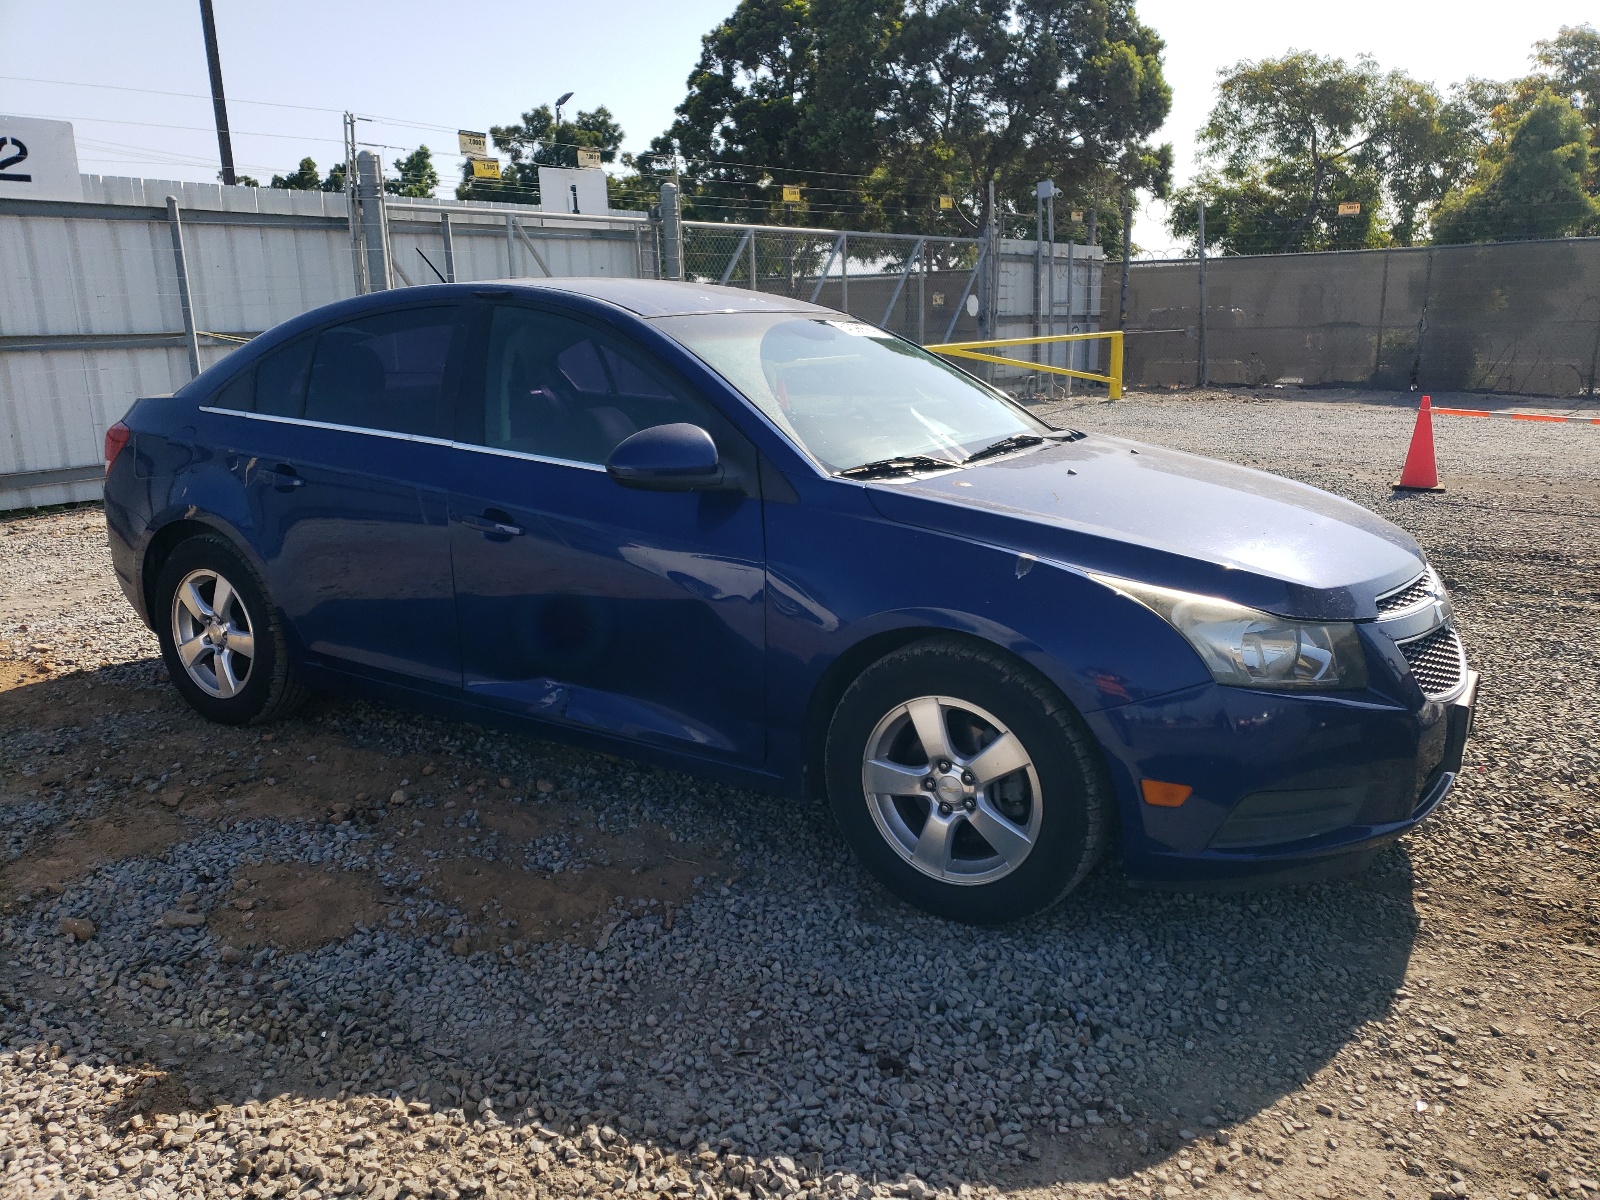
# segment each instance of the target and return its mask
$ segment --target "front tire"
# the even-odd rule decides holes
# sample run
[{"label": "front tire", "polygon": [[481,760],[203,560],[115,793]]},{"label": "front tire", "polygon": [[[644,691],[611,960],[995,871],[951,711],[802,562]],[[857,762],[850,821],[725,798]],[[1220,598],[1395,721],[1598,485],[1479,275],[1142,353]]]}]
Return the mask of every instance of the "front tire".
[{"label": "front tire", "polygon": [[234,725],[264,722],[290,714],[308,694],[295,678],[279,616],[255,570],[233,545],[219,535],[202,535],[179,543],[163,565],[156,582],[152,608],[163,659],[174,686],[197,712],[213,722]]},{"label": "front tire", "polygon": [[1112,826],[1111,790],[1090,734],[1067,700],[1037,673],[990,648],[955,638],[935,637],[906,646],[873,664],[847,689],[836,710],[826,742],[828,794],[838,823],[860,861],[879,881],[907,902],[949,919],[988,925],[1016,920],[1054,905],[1080,882],[1107,848]]}]

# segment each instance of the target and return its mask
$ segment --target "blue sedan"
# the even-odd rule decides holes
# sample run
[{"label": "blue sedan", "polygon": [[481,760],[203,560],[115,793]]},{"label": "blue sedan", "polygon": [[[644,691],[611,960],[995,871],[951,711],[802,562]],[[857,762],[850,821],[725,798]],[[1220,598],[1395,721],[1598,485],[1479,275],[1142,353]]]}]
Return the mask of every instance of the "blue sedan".
[{"label": "blue sedan", "polygon": [[141,399],[107,435],[106,512],[115,567],[128,600],[157,634],[173,684],[205,718],[236,725],[284,716],[313,689],[353,691],[530,731],[800,798],[825,796],[861,863],[907,901],[955,919],[991,924],[1047,908],[1114,851],[1133,880],[1177,885],[1314,877],[1350,868],[1434,810],[1459,773],[1476,688],[1443,585],[1409,535],[1356,505],[1261,472],[1141,444],[1051,427],[1001,393],[917,347],[835,310],[740,290],[662,281],[567,279],[412,288],[331,304],[271,330],[168,397]]}]

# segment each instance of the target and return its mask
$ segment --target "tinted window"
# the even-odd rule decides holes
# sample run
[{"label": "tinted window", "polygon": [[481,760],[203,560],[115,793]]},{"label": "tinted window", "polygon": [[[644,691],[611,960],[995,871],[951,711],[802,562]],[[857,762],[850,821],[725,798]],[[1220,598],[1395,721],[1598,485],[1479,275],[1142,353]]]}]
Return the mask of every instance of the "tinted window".
[{"label": "tinted window", "polygon": [[272,415],[298,417],[302,415],[306,383],[315,336],[307,334],[264,356],[257,364],[255,375],[255,411]]},{"label": "tinted window", "polygon": [[578,462],[602,464],[619,441],[641,429],[683,420],[699,424],[723,442],[726,425],[700,402],[681,393],[640,353],[577,321],[532,310],[501,305],[492,316],[484,384],[483,441],[489,446]]},{"label": "tinted window", "polygon": [[254,407],[254,368],[250,367],[239,373],[214,396],[210,402],[211,407],[240,411],[252,411]]},{"label": "tinted window", "polygon": [[444,378],[456,321],[455,306],[383,313],[324,330],[318,339],[307,386],[304,415],[308,420],[436,437],[445,437],[449,422],[445,411]]}]

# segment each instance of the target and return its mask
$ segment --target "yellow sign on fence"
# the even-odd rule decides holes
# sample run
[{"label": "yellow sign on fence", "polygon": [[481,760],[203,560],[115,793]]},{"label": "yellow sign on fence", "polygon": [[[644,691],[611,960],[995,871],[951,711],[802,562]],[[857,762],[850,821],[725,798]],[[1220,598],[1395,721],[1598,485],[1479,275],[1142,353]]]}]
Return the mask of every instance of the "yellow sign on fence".
[{"label": "yellow sign on fence", "polygon": [[1337,210],[1337,215],[1341,217],[1354,216],[1360,215],[1362,206],[1359,202],[1339,202]]},{"label": "yellow sign on fence", "polygon": [[940,210],[952,210],[954,207],[954,199],[952,195],[944,194],[939,195],[939,206]]},{"label": "yellow sign on fence", "polygon": [[801,203],[801,188],[796,185],[783,185],[782,190],[782,201],[785,203]]},{"label": "yellow sign on fence", "polygon": [[473,178],[483,178],[497,180],[501,178],[500,165],[497,159],[488,159],[476,158],[471,160]]}]

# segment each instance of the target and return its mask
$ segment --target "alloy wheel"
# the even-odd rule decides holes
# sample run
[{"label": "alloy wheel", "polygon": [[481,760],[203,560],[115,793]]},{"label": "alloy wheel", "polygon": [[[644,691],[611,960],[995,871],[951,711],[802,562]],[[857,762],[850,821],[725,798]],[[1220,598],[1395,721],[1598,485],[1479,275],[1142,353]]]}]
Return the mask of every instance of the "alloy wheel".
[{"label": "alloy wheel", "polygon": [[177,655],[190,679],[209,696],[225,700],[234,696],[247,684],[256,657],[254,623],[240,595],[226,578],[215,570],[202,568],[189,572],[180,582],[173,596],[171,616],[173,640]]},{"label": "alloy wheel", "polygon": [[866,743],[861,769],[864,796],[880,833],[900,857],[927,876],[952,885],[990,884],[1016,870],[1033,850],[1043,814],[1039,780],[1032,759],[1018,737],[994,715],[969,702],[948,696],[922,696],[895,707],[877,723]]}]

